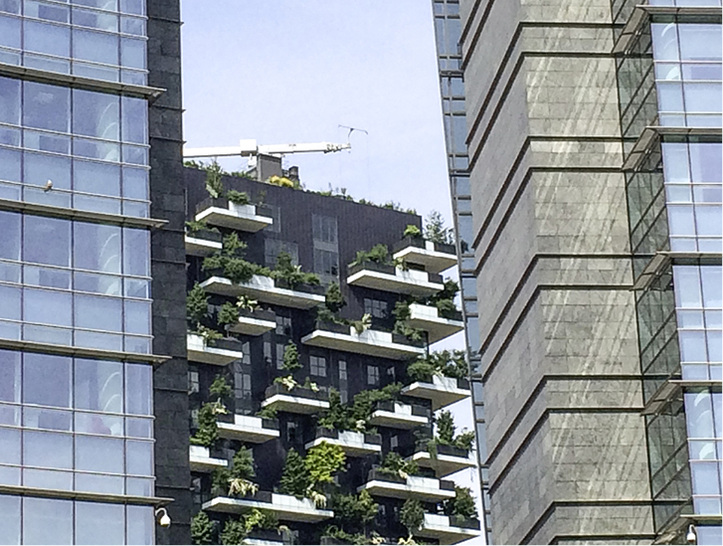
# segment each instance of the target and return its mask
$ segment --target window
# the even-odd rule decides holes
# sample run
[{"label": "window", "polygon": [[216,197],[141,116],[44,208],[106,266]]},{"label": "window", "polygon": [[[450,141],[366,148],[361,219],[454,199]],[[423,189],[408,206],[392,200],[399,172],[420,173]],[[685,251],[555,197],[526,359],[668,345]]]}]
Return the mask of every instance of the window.
[{"label": "window", "polygon": [[318,249],[314,248],[314,271],[320,275],[337,278],[339,273],[339,267],[338,263],[339,261],[338,252]]},{"label": "window", "polygon": [[272,268],[276,267],[278,255],[282,252],[286,252],[291,256],[291,260],[294,265],[299,264],[298,249],[298,245],[294,243],[272,239],[266,239],[264,244],[265,246],[264,252],[266,253],[264,257],[266,266]]},{"label": "window", "polygon": [[377,366],[367,365],[367,384],[371,386],[378,386],[380,377],[379,367]]},{"label": "window", "polygon": [[388,316],[388,304],[386,301],[373,299],[369,298],[364,298],[364,313],[370,315],[374,318],[386,319]]},{"label": "window", "polygon": [[292,322],[291,317],[282,316],[278,314],[276,316],[276,326],[275,333],[281,336],[290,337],[292,334]]},{"label": "window", "polygon": [[276,366],[278,370],[282,370],[284,363],[283,359],[285,348],[285,344],[276,343]]},{"label": "window", "polygon": [[347,372],[347,362],[343,360],[338,361],[339,379],[341,381],[345,381],[348,379]]},{"label": "window", "polygon": [[319,356],[310,355],[310,371],[311,375],[319,377],[327,377],[327,369],[326,358]]},{"label": "window", "polygon": [[313,239],[320,242],[337,244],[337,218],[313,214],[312,217],[312,223]]}]

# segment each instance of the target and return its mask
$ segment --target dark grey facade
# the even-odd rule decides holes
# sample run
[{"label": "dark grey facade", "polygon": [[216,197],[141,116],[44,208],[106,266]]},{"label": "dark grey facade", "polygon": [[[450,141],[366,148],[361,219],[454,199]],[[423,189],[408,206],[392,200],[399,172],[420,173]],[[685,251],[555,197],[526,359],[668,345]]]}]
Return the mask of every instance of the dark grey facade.
[{"label": "dark grey facade", "polygon": [[491,521],[495,543],[682,543],[690,533],[700,545],[720,543],[720,354],[719,347],[720,287],[720,1],[667,2],[581,1],[534,2],[460,1],[462,66],[464,76],[479,318],[481,365],[475,377],[484,385]]}]

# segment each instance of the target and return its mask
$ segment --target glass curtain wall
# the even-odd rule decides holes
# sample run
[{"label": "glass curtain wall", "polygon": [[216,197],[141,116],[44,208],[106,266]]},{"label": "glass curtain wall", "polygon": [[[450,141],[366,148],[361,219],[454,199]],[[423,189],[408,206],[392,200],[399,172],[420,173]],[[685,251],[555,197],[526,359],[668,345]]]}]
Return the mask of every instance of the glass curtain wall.
[{"label": "glass curtain wall", "polygon": [[148,175],[148,122],[145,0],[0,0],[0,289],[0,544],[152,544],[154,540],[154,491],[150,245]]},{"label": "glass curtain wall", "polygon": [[459,258],[460,287],[463,304],[463,314],[466,325],[465,331],[472,385],[472,393],[483,499],[484,521],[487,543],[492,544],[489,505],[487,459],[483,389],[480,373],[478,353],[480,346],[478,318],[476,278],[474,268],[473,227],[468,153],[466,143],[467,125],[465,111],[465,97],[460,40],[462,29],[459,13],[459,0],[433,0],[434,24],[436,43],[450,186],[457,239],[457,251]]}]

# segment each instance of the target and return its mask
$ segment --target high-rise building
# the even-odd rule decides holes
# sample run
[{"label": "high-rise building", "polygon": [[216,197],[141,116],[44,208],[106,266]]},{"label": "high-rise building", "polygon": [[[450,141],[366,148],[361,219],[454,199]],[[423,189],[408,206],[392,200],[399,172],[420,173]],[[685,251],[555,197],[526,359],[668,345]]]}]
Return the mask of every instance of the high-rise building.
[{"label": "high-rise building", "polygon": [[[461,0],[461,67],[464,78],[474,261],[479,315],[479,364],[471,379],[483,384],[489,496],[493,540],[498,543],[681,543],[718,544],[721,540],[721,7],[720,0],[609,0],[503,1]],[[451,2],[434,3],[442,26]]]},{"label": "high-rise building", "polygon": [[465,354],[429,354],[429,345],[464,329],[454,303],[455,283],[445,283],[440,273],[458,263],[453,245],[423,239],[419,215],[351,201],[348,196],[301,190],[294,172],[282,172],[279,158],[266,157],[262,163],[273,184],[219,173],[211,165],[204,170],[189,168],[184,173],[188,207],[186,249],[188,256],[188,384],[191,481],[193,492],[193,540],[277,544],[347,544],[374,538],[372,532],[392,543],[411,534],[433,543],[455,543],[480,534],[473,499],[447,478],[455,472],[476,466],[472,457],[473,435],[455,429],[443,408],[470,395]]},{"label": "high-rise building", "polygon": [[[0,542],[8,544],[73,543],[151,544],[155,539],[156,509],[166,502],[161,496],[189,500],[187,446],[176,446],[178,438],[187,441],[187,425],[172,422],[166,413],[177,399],[179,411],[186,410],[185,330],[183,225],[185,210],[182,188],[176,183],[181,167],[179,40],[178,1],[113,0],[39,1],[1,0],[0,13]],[[174,469],[186,464],[186,474],[174,482]],[[154,375],[154,365],[165,363]]]}]

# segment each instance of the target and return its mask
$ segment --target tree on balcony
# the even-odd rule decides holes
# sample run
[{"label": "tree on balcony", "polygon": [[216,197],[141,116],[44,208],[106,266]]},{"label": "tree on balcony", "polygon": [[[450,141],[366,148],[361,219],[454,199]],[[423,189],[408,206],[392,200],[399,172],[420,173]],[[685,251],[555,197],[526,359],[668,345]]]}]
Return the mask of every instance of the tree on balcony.
[{"label": "tree on balcony", "polygon": [[463,521],[478,520],[478,515],[475,500],[471,493],[470,488],[455,486],[455,497],[444,502],[443,508],[445,514],[451,518],[454,524],[454,520]]},{"label": "tree on balcony", "polygon": [[216,524],[208,516],[204,511],[200,511],[191,519],[191,533],[192,543],[198,545],[210,545],[216,543]]},{"label": "tree on balcony", "polygon": [[426,221],[424,228],[424,238],[432,242],[439,244],[454,245],[454,237],[452,228],[447,228],[440,212],[436,211],[432,211]]},{"label": "tree on balcony", "polygon": [[424,520],[424,510],[420,501],[415,499],[407,499],[402,506],[400,513],[400,521],[408,531],[408,538],[403,543],[400,539],[400,543],[409,544],[416,544],[413,540],[413,535],[422,527]]},{"label": "tree on balcony", "polygon": [[427,447],[431,455],[436,456],[437,452],[436,446],[440,444],[451,446],[469,453],[474,445],[475,435],[473,431],[465,431],[457,435],[453,416],[451,412],[446,410],[440,412],[436,419],[436,434],[434,438],[428,442]]}]

